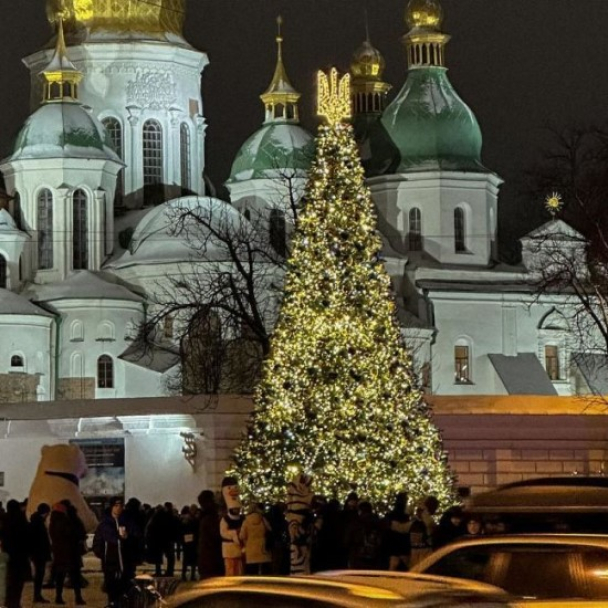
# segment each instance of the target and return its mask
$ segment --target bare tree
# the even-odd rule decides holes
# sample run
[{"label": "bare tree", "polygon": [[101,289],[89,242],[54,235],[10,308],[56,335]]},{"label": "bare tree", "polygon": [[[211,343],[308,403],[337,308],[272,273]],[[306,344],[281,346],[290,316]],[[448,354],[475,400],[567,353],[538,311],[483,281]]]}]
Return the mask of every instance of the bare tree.
[{"label": "bare tree", "polygon": [[[605,211],[608,194],[608,132],[596,127],[575,127],[560,131],[549,128],[552,142],[539,163],[529,172],[530,193],[531,199],[541,201],[558,195],[563,203],[550,209],[554,219],[524,241],[524,260],[536,278],[536,286],[539,295],[561,295],[565,297],[563,311],[567,315],[580,356],[584,352],[597,354],[595,365],[603,361],[602,367],[606,368],[608,357],[608,242],[607,238],[608,216]],[[568,227],[558,221],[558,217],[564,219]]]},{"label": "bare tree", "polygon": [[289,236],[296,223],[298,204],[302,188],[302,177],[292,173],[283,172],[277,183],[276,198],[281,200],[280,206],[259,200],[244,210],[216,199],[191,197],[180,199],[169,210],[172,235],[187,243],[189,261],[180,265],[178,272],[158,282],[150,317],[140,334],[142,343],[149,347],[163,345],[179,353],[182,369],[170,381],[170,390],[187,394],[250,393],[260,374],[262,361],[270,350],[270,335],[280,304],[284,271],[289,252]]}]

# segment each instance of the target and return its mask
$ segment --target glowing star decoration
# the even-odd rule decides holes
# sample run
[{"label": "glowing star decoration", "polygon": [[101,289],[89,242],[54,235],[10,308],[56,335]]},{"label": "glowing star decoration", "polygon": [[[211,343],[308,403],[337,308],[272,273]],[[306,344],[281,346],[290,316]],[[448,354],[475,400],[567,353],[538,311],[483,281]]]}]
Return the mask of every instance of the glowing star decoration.
[{"label": "glowing star decoration", "polygon": [[318,72],[318,107],[317,111],[318,115],[325,118],[330,126],[340,123],[352,117],[350,87],[351,89],[351,77],[348,73],[339,79],[337,70],[333,67],[328,75],[321,71]]},{"label": "glowing star decoration", "polygon": [[555,191],[545,199],[545,207],[554,218],[558,214],[561,209],[563,205],[563,200],[560,194]]}]

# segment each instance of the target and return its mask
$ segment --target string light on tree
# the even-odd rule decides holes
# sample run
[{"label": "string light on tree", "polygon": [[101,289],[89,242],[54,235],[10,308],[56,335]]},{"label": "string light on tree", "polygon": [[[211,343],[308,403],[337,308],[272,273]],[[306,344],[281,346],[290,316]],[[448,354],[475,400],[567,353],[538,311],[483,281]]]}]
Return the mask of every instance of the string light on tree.
[{"label": "string light on tree", "polygon": [[454,502],[453,483],[439,433],[432,421],[402,339],[391,294],[391,282],[380,258],[381,242],[377,232],[375,211],[364,176],[351,126],[343,121],[350,117],[350,78],[332,70],[329,75],[319,74],[318,112],[328,120],[319,129],[316,141],[316,157],[311,170],[288,267],[283,304],[273,336],[270,356],[264,366],[262,379],[255,393],[255,406],[246,435],[235,452],[233,473],[239,476],[245,494],[269,502],[283,500],[287,483],[296,468],[314,477],[314,492],[343,500],[353,488],[379,508],[386,508],[398,491],[407,490],[414,499],[434,494],[445,508]]}]

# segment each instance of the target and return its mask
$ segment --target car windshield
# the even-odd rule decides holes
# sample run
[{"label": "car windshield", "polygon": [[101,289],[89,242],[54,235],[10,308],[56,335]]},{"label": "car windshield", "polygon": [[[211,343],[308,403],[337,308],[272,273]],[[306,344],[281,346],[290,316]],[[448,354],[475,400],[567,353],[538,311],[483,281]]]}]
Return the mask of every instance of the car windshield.
[{"label": "car windshield", "polygon": [[426,573],[471,579],[499,586],[514,596],[539,599],[578,598],[601,599],[608,598],[608,551],[577,545],[543,545],[525,544],[503,545],[498,544],[459,548],[443,557],[426,569]]}]

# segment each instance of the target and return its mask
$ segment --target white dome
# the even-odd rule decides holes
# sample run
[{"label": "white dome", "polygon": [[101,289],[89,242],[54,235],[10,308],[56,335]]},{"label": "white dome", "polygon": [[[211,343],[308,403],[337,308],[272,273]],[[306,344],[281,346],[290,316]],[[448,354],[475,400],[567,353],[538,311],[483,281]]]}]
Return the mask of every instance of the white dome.
[{"label": "white dome", "polygon": [[227,261],[232,260],[226,246],[212,234],[216,231],[223,234],[237,233],[244,228],[254,230],[239,212],[227,202],[211,197],[190,196],[171,200],[153,208],[142,218],[134,231],[128,251],[109,266],[118,268],[135,264],[157,264],[202,261]]}]

